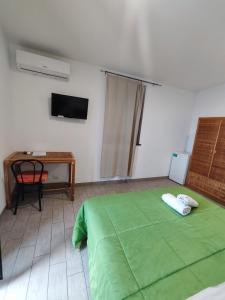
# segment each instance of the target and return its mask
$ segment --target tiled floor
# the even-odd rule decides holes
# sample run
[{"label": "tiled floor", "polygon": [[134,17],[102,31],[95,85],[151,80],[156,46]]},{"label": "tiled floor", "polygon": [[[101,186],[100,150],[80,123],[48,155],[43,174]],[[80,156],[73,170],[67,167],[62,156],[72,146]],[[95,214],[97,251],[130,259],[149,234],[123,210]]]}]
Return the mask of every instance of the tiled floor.
[{"label": "tiled floor", "polygon": [[74,224],[74,218],[79,208],[83,201],[91,196],[110,193],[116,193],[141,190],[156,187],[174,185],[176,184],[166,179],[160,179],[160,180],[127,182],[78,186],[76,188],[75,202],[69,201],[65,195],[53,195],[43,198],[43,211],[40,213],[33,207],[29,205],[19,208],[15,217],[10,210],[5,210],[0,218],[0,234],[2,246],[4,280],[0,282],[0,299],[3,300],[60,300],[69,299],[82,300],[90,298],[88,279],[88,268],[87,249],[76,250],[72,247],[71,240],[72,229]]}]

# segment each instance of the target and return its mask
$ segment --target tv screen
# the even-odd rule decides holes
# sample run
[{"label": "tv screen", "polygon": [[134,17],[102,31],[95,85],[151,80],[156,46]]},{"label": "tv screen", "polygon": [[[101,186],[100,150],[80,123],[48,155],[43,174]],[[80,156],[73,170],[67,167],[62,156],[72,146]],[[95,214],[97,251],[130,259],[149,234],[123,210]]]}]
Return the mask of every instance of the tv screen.
[{"label": "tv screen", "polygon": [[69,96],[53,93],[52,92],[51,105],[51,115],[53,116],[71,118],[83,119],[87,119],[88,105],[88,99],[84,98]]}]

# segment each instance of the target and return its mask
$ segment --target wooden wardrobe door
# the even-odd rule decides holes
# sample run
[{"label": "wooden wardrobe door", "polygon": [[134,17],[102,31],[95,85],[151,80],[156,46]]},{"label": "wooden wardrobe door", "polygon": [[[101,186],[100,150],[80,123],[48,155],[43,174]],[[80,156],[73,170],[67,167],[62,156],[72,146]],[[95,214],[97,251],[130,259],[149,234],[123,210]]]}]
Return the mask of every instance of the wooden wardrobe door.
[{"label": "wooden wardrobe door", "polygon": [[199,120],[198,127],[195,139],[195,142],[192,154],[191,162],[189,170],[190,171],[206,176],[208,176],[211,168],[214,151],[219,132],[221,120],[216,118],[200,118]]},{"label": "wooden wardrobe door", "polygon": [[225,183],[225,120],[222,120],[218,137],[215,149],[213,160],[209,176],[212,179]]}]

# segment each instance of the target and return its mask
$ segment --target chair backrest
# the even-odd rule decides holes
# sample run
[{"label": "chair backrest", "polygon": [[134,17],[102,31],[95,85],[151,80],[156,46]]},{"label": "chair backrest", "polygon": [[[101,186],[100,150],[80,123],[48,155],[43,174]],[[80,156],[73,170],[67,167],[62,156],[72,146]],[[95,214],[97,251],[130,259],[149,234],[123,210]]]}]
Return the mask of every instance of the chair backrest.
[{"label": "chair backrest", "polygon": [[29,184],[39,184],[42,182],[42,178],[44,167],[43,163],[41,161],[33,159],[29,159],[31,160],[17,160],[12,163],[11,168],[12,171],[14,175],[16,182],[19,183],[25,184],[27,183],[25,177],[28,173],[26,172],[29,172],[29,176],[31,179],[30,181],[29,179]]}]

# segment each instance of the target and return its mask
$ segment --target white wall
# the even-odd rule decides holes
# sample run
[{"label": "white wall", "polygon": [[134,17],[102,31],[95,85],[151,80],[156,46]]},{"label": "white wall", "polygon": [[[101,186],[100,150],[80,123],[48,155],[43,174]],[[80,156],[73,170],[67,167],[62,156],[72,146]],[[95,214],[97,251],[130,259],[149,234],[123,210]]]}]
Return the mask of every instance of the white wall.
[{"label": "white wall", "polygon": [[190,153],[192,150],[193,144],[197,127],[198,118],[201,117],[210,117],[225,116],[225,84],[219,86],[208,89],[207,89],[196,94],[196,99],[193,114],[190,130],[189,137],[189,141],[187,149]]},{"label": "white wall", "polygon": [[[103,127],[104,101],[105,88],[104,79],[104,74],[100,72],[97,67],[77,62],[71,62],[72,75],[69,82],[38,76],[12,70],[12,113],[13,117],[11,138],[12,138],[14,150],[32,150],[63,151],[71,151],[76,155],[77,165],[76,182],[88,182],[96,180],[99,176],[99,166],[101,150],[101,140]],[[88,116],[87,120],[63,119],[55,118],[50,116],[50,98],[52,92],[69,95],[89,98]],[[51,170],[50,174],[51,176],[50,180],[59,180],[66,176],[65,167],[63,172],[61,167],[55,165]]]},{"label": "white wall", "polygon": [[[62,81],[33,75],[12,70],[12,114],[13,118],[11,135],[14,150],[28,150],[71,151],[76,155],[77,164],[76,182],[88,182],[100,180],[99,176],[104,113],[105,91],[105,78],[99,67],[73,61],[71,62],[72,70],[72,75],[69,82]],[[167,176],[170,163],[171,152],[175,150],[184,150],[190,123],[194,99],[192,93],[172,87],[156,87],[148,86],[147,90],[141,138],[142,146],[137,148],[134,170],[134,178],[162,176]],[[59,119],[50,117],[49,99],[52,92],[60,93],[89,98],[89,105],[88,117],[86,121]],[[55,165],[51,171],[51,180],[59,180],[66,176],[65,171]]]},{"label": "white wall", "polygon": [[9,66],[7,50],[6,42],[0,27],[0,214],[5,206],[4,188],[3,179],[3,160],[9,153],[10,148],[9,143],[9,134],[8,130],[10,123],[9,117],[10,115],[9,111],[10,107],[10,89]]},{"label": "white wall", "polygon": [[184,151],[186,145],[188,134],[194,103],[194,94],[181,89],[166,86],[158,87],[148,86],[147,90],[146,97],[141,136],[141,147],[137,147],[135,165],[134,177],[149,177],[168,176],[170,164],[171,154],[174,151]]}]

